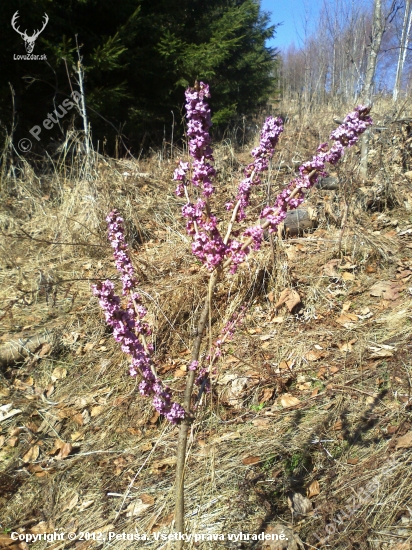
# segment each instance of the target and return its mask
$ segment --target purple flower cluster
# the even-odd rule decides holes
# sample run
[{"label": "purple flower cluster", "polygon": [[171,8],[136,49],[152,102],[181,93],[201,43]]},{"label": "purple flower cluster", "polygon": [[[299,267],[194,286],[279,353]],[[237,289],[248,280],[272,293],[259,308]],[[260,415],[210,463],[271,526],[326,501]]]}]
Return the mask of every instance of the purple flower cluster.
[{"label": "purple flower cluster", "polygon": [[[201,187],[203,196],[208,197],[214,192],[214,188],[212,184],[212,179],[215,175],[215,168],[209,163],[213,161],[213,152],[210,146],[210,140],[209,130],[212,125],[210,108],[204,99],[210,97],[209,86],[200,81],[200,84],[196,83],[195,88],[186,90],[185,94],[186,100],[187,133],[190,139],[188,144],[190,154],[192,158],[192,174],[191,183],[196,187]],[[180,161],[179,166],[175,171],[174,175],[174,179],[180,182],[176,190],[177,196],[183,196],[184,190],[184,186],[187,185],[187,173],[189,170],[189,163]]]},{"label": "purple flower cluster", "polygon": [[238,209],[236,217],[236,221],[242,221],[246,216],[245,210],[249,204],[251,189],[254,186],[261,184],[260,174],[268,169],[269,161],[273,156],[274,151],[280,136],[283,131],[283,124],[281,118],[268,117],[265,121],[261,133],[259,146],[253,149],[251,153],[255,160],[246,167],[244,172],[245,177],[239,185],[238,192],[236,199],[239,203]]},{"label": "purple flower cluster", "polygon": [[170,389],[162,384],[156,373],[150,354],[152,347],[146,344],[146,337],[152,333],[149,327],[143,320],[147,312],[142,303],[140,295],[133,290],[137,282],[133,266],[128,253],[128,247],[125,241],[123,220],[117,211],[113,211],[107,217],[109,239],[113,248],[116,267],[120,273],[123,286],[123,295],[128,297],[125,310],[121,305],[121,301],[114,291],[114,284],[109,280],[93,285],[93,294],[98,297],[99,303],[103,310],[107,324],[112,327],[114,339],[121,344],[122,351],[130,355],[132,359],[130,370],[131,376],[136,376],[139,371],[143,379],[139,385],[139,390],[142,395],[147,396],[153,395],[153,405],[158,412],[163,415],[172,423],[177,423],[186,416],[182,406],[171,401]]},{"label": "purple flower cluster", "polygon": [[[287,210],[297,208],[304,200],[305,196],[304,192],[314,186],[320,176],[327,175],[325,168],[326,162],[334,165],[342,158],[345,149],[355,144],[361,135],[373,121],[368,115],[371,108],[359,105],[329,137],[335,142],[329,150],[328,143],[322,143],[311,160],[302,164],[299,169],[300,174],[278,195],[273,206],[264,208],[260,216],[262,222],[245,230],[241,239],[233,239],[233,224],[246,218],[246,209],[249,204],[252,187],[261,184],[260,174],[267,169],[275,147],[283,130],[282,120],[278,118],[268,117],[263,125],[259,146],[252,150],[254,161],[247,166],[244,172],[245,177],[239,185],[235,202],[226,203],[226,209],[233,212],[226,236],[223,239],[219,230],[217,217],[210,212],[209,198],[214,192],[212,181],[216,171],[210,163],[213,159],[209,131],[211,124],[210,109],[205,99],[210,97],[209,86],[201,82],[186,91],[186,105],[188,122],[189,150],[193,163],[181,161],[174,173],[174,179],[179,182],[176,191],[177,195],[186,197],[187,203],[182,210],[182,214],[187,220],[186,229],[193,238],[192,252],[211,272],[223,264],[225,268],[230,266],[230,272],[235,273],[239,265],[244,262],[251,249],[258,250],[261,245],[265,229],[274,232],[286,217]],[[190,202],[188,188],[188,174],[192,170],[191,185],[202,189],[202,197],[195,202]]]},{"label": "purple flower cluster", "polygon": [[136,286],[137,282],[132,264],[129,257],[128,246],[125,240],[124,229],[124,222],[117,211],[111,211],[106,218],[108,226],[108,235],[109,241],[114,251],[114,256],[116,268],[120,272],[123,289],[123,297]]},{"label": "purple flower cluster", "polygon": [[[327,162],[334,165],[342,158],[345,148],[350,147],[356,143],[363,132],[372,124],[372,120],[368,115],[370,111],[370,107],[362,106],[358,106],[354,111],[346,116],[343,122],[336,130],[331,133],[330,138],[335,142],[332,147],[328,150],[328,143],[323,143],[318,147],[317,154],[313,156],[312,160],[304,163],[299,168],[300,176],[292,180],[288,186],[277,197],[273,206],[265,208],[262,212],[260,217],[266,219],[265,227],[269,227],[269,232],[274,232],[282,221],[285,219],[287,210],[297,208],[305,199],[304,190],[313,187],[318,180],[319,176],[328,175],[325,171],[325,165]],[[251,233],[251,228],[245,236],[249,236],[255,238]],[[257,234],[257,241],[261,236]],[[257,227],[252,229],[257,232]]]},{"label": "purple flower cluster", "polygon": [[[186,227],[189,234],[193,237],[192,248],[193,253],[211,272],[221,265],[226,256],[231,258],[231,272],[234,273],[239,265],[245,260],[246,254],[242,247],[242,243],[234,239],[223,239],[218,227],[218,219],[210,212],[209,197],[215,192],[211,181],[215,174],[215,170],[211,164],[213,160],[209,131],[211,124],[210,108],[204,99],[210,97],[209,86],[201,82],[196,84],[194,88],[186,90],[186,106],[188,122],[189,150],[192,160],[191,167],[188,162],[181,161],[174,173],[174,179],[179,182],[175,193],[179,196],[186,196],[188,203],[182,208],[182,214],[187,220]],[[249,203],[251,187],[261,183],[259,174],[266,170],[280,135],[283,130],[282,121],[278,118],[268,117],[265,122],[261,134],[260,144],[251,152],[255,160],[245,168],[245,178],[239,186],[236,207],[231,202],[226,205],[227,210],[234,209],[233,216],[233,221],[242,221],[245,217],[245,210]],[[190,202],[188,190],[188,174],[191,168],[193,175],[190,180],[193,186],[202,189],[203,198],[198,198],[196,202]]]},{"label": "purple flower cluster", "polygon": [[187,221],[186,227],[189,234],[193,236],[192,253],[211,271],[221,263],[226,253],[226,246],[217,227],[217,218],[209,212],[208,198],[215,192],[211,181],[215,174],[215,169],[211,164],[213,157],[210,141],[209,130],[212,124],[210,109],[204,98],[210,97],[209,86],[201,82],[196,84],[194,88],[186,90],[186,107],[188,123],[187,132],[189,139],[189,151],[192,158],[192,173],[191,182],[193,186],[200,188],[204,199],[200,198],[194,203],[190,202],[187,190],[188,181],[189,163],[181,161],[174,173],[174,179],[179,182],[176,191],[177,196],[186,195],[188,201],[181,211]]}]

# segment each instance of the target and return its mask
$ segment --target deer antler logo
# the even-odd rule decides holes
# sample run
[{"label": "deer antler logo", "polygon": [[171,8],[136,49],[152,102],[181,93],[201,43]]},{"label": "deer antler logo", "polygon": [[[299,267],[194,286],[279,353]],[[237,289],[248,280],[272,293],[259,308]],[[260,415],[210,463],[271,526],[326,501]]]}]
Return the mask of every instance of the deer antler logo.
[{"label": "deer antler logo", "polygon": [[44,15],[44,20],[43,27],[39,30],[34,31],[32,36],[27,36],[27,30],[21,33],[18,26],[16,29],[16,23],[18,16],[18,11],[16,11],[12,19],[11,24],[13,28],[17,33],[21,35],[24,41],[27,53],[32,53],[34,48],[35,42],[39,35],[43,31],[47,24],[49,19],[46,13]]}]

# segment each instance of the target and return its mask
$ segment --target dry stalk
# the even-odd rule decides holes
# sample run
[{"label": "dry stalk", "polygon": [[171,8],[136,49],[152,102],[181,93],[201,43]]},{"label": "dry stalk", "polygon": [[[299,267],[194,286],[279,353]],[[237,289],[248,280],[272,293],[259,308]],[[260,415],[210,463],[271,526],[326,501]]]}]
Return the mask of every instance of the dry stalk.
[{"label": "dry stalk", "polygon": [[[196,371],[190,370],[187,378],[184,397],[184,407],[187,414],[184,420],[180,424],[177,448],[176,482],[175,523],[177,533],[184,533],[184,482],[186,459],[186,454],[187,442],[189,430],[193,420],[193,414],[191,411],[191,400]],[[221,272],[221,270],[215,270],[210,276],[208,290],[198,324],[196,337],[193,344],[191,358],[191,362],[198,361],[205,328],[209,318],[210,309],[213,292]],[[179,540],[176,547],[180,550],[183,546],[183,540]]]}]

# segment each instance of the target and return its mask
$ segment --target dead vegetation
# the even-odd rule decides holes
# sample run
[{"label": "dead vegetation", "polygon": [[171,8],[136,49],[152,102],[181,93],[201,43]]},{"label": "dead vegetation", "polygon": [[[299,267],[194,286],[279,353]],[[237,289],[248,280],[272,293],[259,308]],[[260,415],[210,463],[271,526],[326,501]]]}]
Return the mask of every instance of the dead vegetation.
[{"label": "dead vegetation", "polygon": [[[410,450],[412,446],[412,377],[410,357],[412,329],[412,201],[409,121],[397,123],[387,115],[387,105],[378,103],[373,117],[382,130],[374,133],[370,156],[370,181],[361,184],[357,174],[359,152],[352,150],[334,175],[338,189],[314,189],[305,205],[316,212],[317,226],[297,238],[270,239],[235,276],[226,276],[217,287],[213,326],[214,336],[240,303],[249,304],[247,318],[225,350],[210,394],[202,399],[192,433],[187,468],[187,524],[189,533],[269,533],[283,525],[294,538],[286,548],[410,549],[412,521]],[[175,161],[154,156],[139,162],[98,158],[93,171],[84,170],[80,160],[71,173],[63,159],[42,172],[21,158],[4,180],[0,217],[1,237],[0,454],[1,458],[0,491],[0,546],[16,549],[26,547],[10,539],[9,533],[96,532],[91,540],[36,542],[32,548],[102,548],[101,533],[173,533],[173,485],[177,429],[163,422],[136,390],[137,382],[127,375],[127,360],[111,337],[89,285],[96,279],[117,277],[106,238],[105,216],[109,208],[118,207],[125,219],[134,262],[150,314],[159,371],[178,397],[184,386],[188,354],[207,277],[191,254],[171,176]],[[333,112],[288,122],[270,172],[272,198],[292,176],[297,162],[309,158],[334,126]],[[250,155],[227,140],[215,147],[219,181],[218,211],[233,192]],[[229,541],[189,543],[188,548],[259,548],[258,543]],[[138,547],[165,548],[169,546],[152,539],[138,542]],[[266,189],[256,196],[254,214],[268,201]],[[130,540],[116,540],[117,549],[130,547]],[[363,502],[359,497],[367,487],[376,487]]]}]

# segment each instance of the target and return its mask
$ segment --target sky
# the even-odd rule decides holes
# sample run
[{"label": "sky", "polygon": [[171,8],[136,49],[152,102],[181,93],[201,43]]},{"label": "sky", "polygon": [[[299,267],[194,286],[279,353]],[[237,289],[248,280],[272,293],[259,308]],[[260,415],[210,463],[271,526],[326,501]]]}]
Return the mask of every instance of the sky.
[{"label": "sky", "polygon": [[300,45],[300,38],[304,37],[305,17],[309,20],[309,30],[311,25],[314,25],[322,4],[322,0],[261,0],[261,5],[262,11],[271,12],[271,24],[284,23],[278,27],[274,40],[269,41],[267,45],[281,49],[285,48],[294,42],[296,46]]}]

